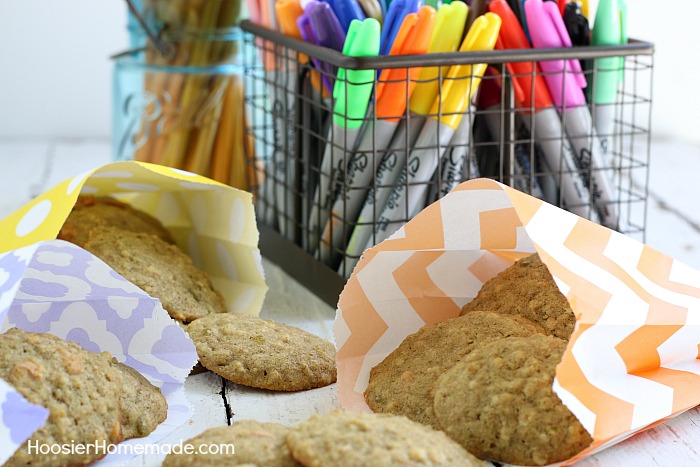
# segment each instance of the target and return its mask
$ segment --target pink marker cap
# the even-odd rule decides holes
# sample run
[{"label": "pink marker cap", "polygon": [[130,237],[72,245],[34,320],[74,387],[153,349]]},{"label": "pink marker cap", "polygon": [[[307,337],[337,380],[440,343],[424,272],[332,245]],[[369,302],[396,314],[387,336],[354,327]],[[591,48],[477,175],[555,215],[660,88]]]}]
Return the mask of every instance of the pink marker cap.
[{"label": "pink marker cap", "polygon": [[[555,60],[538,62],[545,75],[545,79],[556,107],[568,108],[585,105],[586,101],[583,91],[587,84],[578,60],[572,59],[568,60]],[[571,41],[556,3],[539,0],[526,0],[525,5],[526,16],[531,39],[534,47],[542,49],[551,48],[572,47]]]}]

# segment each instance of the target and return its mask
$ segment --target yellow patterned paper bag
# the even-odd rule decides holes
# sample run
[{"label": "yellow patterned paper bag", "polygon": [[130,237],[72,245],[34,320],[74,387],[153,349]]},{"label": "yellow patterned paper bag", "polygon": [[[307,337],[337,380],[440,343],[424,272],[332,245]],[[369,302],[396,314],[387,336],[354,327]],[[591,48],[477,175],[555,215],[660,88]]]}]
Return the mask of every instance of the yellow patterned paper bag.
[{"label": "yellow patterned paper bag", "polygon": [[229,311],[255,315],[259,314],[267,288],[265,283],[258,243],[259,234],[256,225],[251,194],[191,173],[154,164],[127,161],[110,163],[65,181],[30,202],[0,222],[0,253],[31,245],[39,241],[55,239],[60,229],[80,194],[101,196],[108,195],[153,215],[164,224],[180,247],[193,258],[194,263],[208,274],[214,286],[224,295]]},{"label": "yellow patterned paper bag", "polygon": [[334,329],[338,350],[338,387],[340,403],[348,410],[370,411],[363,397],[371,368],[380,362],[408,336],[426,325],[458,316],[461,307],[475,297],[482,284],[523,256],[537,251],[576,314],[577,324],[556,374],[553,389],[595,439],[593,445],[566,463],[577,461],[700,404],[700,363],[697,356],[700,342],[700,272],[637,241],[491,180],[479,179],[462,183],[445,197],[424,210],[389,239],[366,251],[341,294]]}]

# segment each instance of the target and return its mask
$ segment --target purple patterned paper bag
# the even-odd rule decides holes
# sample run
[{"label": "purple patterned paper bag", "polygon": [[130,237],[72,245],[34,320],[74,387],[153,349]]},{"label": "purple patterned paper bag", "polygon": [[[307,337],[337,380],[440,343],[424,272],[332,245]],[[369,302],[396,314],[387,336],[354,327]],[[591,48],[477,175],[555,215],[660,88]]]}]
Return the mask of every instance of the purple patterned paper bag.
[{"label": "purple patterned paper bag", "polygon": [[[0,255],[0,332],[15,327],[34,332],[49,333],[77,343],[91,351],[108,351],[120,361],[136,369],[155,385],[160,387],[168,402],[168,417],[149,437],[122,443],[155,444],[190,419],[191,410],[184,393],[184,381],[197,360],[194,345],[177,323],[171,319],[159,302],[119,275],[103,262],[86,251],[72,244],[57,239],[38,243]],[[4,462],[31,434],[45,422],[46,410],[29,404],[0,379],[0,462]],[[101,464],[121,464],[132,456],[128,454],[111,454],[101,460]],[[22,410],[22,417],[11,416]]]}]

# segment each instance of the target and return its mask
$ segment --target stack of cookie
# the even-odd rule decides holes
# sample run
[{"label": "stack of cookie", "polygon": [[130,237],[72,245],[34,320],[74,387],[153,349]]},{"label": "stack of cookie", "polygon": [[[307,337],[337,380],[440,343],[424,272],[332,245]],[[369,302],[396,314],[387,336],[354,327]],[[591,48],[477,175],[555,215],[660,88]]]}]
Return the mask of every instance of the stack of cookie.
[{"label": "stack of cookie", "polygon": [[335,350],[331,343],[298,328],[235,313],[227,313],[223,297],[213,286],[208,276],[196,267],[189,256],[175,245],[169,233],[159,221],[148,214],[108,197],[81,196],[58,234],[58,238],[77,244],[101,259],[121,275],[160,301],[167,312],[185,327],[194,343],[203,366],[213,372],[235,383],[271,390],[296,391],[328,385],[336,381]]},{"label": "stack of cookie", "polygon": [[[337,410],[324,415],[312,417],[296,426],[290,428],[274,423],[264,423],[248,420],[239,421],[230,426],[213,428],[183,443],[193,445],[195,454],[171,454],[166,457],[163,467],[173,467],[196,465],[257,465],[271,467],[314,466],[361,466],[365,465],[386,466],[393,465],[478,467],[481,462],[441,432],[409,420],[404,417],[384,414],[358,414]],[[197,446],[231,444],[235,449],[235,453],[223,453],[215,455],[198,453]]]},{"label": "stack of cookie", "polygon": [[170,235],[156,218],[109,197],[80,196],[56,238],[74,243],[100,258],[118,273],[160,301],[171,317],[184,324],[212,313],[226,312],[223,296],[213,286],[208,276],[194,265],[190,257],[175,245]]},{"label": "stack of cookie", "polygon": [[90,352],[78,345],[49,334],[33,333],[14,328],[0,335],[0,377],[9,383],[30,402],[44,407],[49,410],[48,420],[13,456],[5,465],[75,465],[86,464],[102,457],[107,453],[94,450],[67,450],[45,456],[29,452],[28,445],[59,445],[101,443],[116,444],[126,439],[144,437],[153,431],[167,417],[167,402],[158,388],[152,385],[140,374],[131,368],[118,362],[105,352],[97,353]]},{"label": "stack of cookie", "polygon": [[367,403],[374,411],[404,415],[410,419],[441,430],[476,456],[521,465],[544,465],[568,459],[587,447],[593,441],[588,433],[552,390],[556,366],[561,360],[576,320],[567,300],[560,292],[547,268],[535,254],[522,259],[486,283],[473,301],[464,306],[459,317],[424,328],[408,337],[383,361],[372,369],[365,397]]}]

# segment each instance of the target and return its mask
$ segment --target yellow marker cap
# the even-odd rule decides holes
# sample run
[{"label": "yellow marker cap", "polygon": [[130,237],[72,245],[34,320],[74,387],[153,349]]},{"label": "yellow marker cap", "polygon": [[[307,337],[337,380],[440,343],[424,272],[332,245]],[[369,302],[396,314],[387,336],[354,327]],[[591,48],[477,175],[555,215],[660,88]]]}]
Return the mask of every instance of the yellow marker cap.
[{"label": "yellow marker cap", "polygon": [[[463,35],[468,9],[466,3],[458,1],[450,4],[443,4],[438,10],[434,29],[428,49],[428,53],[434,53],[455,52],[459,46],[459,42]],[[410,100],[409,108],[412,113],[423,115],[427,115],[438,94],[439,86],[438,76],[440,71],[440,67],[423,67]],[[445,66],[442,70],[444,76],[449,67]]]},{"label": "yellow marker cap", "polygon": [[[451,67],[443,83],[440,95],[435,101],[430,112],[437,120],[437,114],[441,112],[440,122],[456,129],[464,115],[487,67],[487,63],[471,65],[455,65]],[[497,15],[489,12],[477,18],[470,28],[460,48],[460,52],[493,50],[497,40],[501,24],[501,18]]]}]

